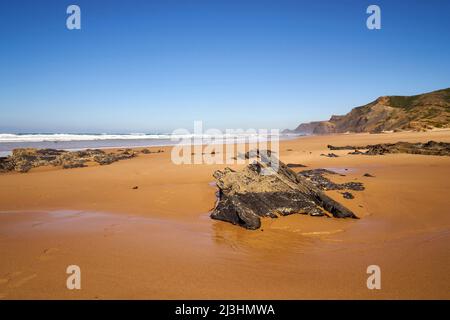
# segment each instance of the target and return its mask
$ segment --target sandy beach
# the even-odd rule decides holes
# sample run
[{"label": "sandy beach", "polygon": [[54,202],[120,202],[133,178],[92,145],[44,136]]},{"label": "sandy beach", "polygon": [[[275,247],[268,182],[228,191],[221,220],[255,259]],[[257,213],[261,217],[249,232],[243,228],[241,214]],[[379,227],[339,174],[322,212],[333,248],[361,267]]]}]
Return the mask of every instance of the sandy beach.
[{"label": "sandy beach", "polygon": [[[309,299],[450,299],[450,157],[403,154],[392,154],[379,156],[349,155],[347,150],[333,151],[341,157],[330,158],[319,155],[328,152],[327,145],[363,145],[398,141],[425,142],[429,140],[450,142],[450,130],[375,134],[348,134],[303,137],[280,142],[280,159],[286,163],[301,163],[309,169],[327,168],[346,175],[330,177],[335,182],[356,181],[363,182],[366,190],[354,192],[355,199],[345,199],[335,190],[326,193],[355,212],[360,220],[313,217],[297,214],[277,219],[263,219],[263,228],[253,231],[208,218],[216,200],[213,172],[227,165],[174,165],[170,158],[170,147],[158,147],[163,153],[141,154],[135,158],[103,166],[96,165],[66,170],[50,167],[35,168],[28,173],[6,173],[0,175],[0,299]],[[66,289],[66,267],[73,264],[80,266],[82,274],[82,290]],[[382,273],[382,290],[370,290],[366,287],[367,265],[380,265]],[[232,165],[235,170],[243,165]],[[368,172],[375,177],[364,177]]]}]

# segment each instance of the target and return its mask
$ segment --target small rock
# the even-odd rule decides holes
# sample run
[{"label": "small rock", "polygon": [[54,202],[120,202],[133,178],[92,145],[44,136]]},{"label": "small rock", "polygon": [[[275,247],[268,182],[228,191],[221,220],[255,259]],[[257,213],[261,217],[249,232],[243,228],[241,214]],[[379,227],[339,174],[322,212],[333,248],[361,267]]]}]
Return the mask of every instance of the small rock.
[{"label": "small rock", "polygon": [[368,173],[366,173],[362,176],[367,177],[376,177]]},{"label": "small rock", "polygon": [[326,154],[321,154],[321,156],[323,156],[333,158],[339,157],[339,156],[333,153],[330,153]]},{"label": "small rock", "polygon": [[69,152],[64,150],[50,149],[18,148],[13,150],[12,155],[0,159],[0,172],[5,172],[14,170],[18,172],[27,172],[31,169],[36,167],[52,165],[55,166],[60,166],[64,169],[85,167],[87,162],[96,162],[102,165],[109,164],[119,160],[131,158],[135,156],[135,154],[131,149],[123,150],[123,152],[109,153],[99,149],[89,149],[78,151]]},{"label": "small rock", "polygon": [[135,190],[138,189],[138,186],[135,186],[131,189]]},{"label": "small rock", "polygon": [[332,182],[332,181],[323,175],[327,174],[332,175],[336,175],[336,172],[330,170],[324,169],[314,169],[312,170],[305,170],[298,173],[298,175],[308,178],[315,186],[322,190],[346,190],[361,191],[365,189],[362,183],[358,182],[348,182],[340,184]]},{"label": "small rock", "polygon": [[342,193],[341,193],[345,199],[354,199],[354,197],[352,193],[348,192],[344,192]]},{"label": "small rock", "polygon": [[0,172],[5,172],[9,171],[14,170],[14,164],[9,157],[0,157]]}]

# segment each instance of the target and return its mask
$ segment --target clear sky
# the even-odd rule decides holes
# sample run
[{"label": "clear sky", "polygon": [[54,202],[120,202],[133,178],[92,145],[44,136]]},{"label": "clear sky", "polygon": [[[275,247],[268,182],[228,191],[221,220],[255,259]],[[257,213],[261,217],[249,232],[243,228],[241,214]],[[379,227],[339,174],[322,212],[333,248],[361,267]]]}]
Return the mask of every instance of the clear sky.
[{"label": "clear sky", "polygon": [[[321,1],[209,0],[109,1],[105,0],[39,1],[6,0],[0,2],[0,133],[11,132],[167,132],[180,127],[192,129],[194,120],[203,120],[206,127],[223,128],[294,128],[301,122],[326,119],[332,114],[344,114],[353,107],[367,103],[382,95],[408,95],[450,87],[450,1],[363,0]],[[366,26],[366,9],[371,3],[381,6],[382,30],[369,30]],[[81,6],[81,30],[67,30],[66,25],[66,9],[71,3]]]}]

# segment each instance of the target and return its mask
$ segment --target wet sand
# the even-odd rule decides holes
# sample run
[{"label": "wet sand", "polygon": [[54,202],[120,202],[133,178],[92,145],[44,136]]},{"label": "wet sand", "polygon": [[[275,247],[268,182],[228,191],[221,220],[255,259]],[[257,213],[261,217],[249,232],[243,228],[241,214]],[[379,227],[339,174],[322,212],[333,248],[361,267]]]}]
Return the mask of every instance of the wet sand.
[{"label": "wet sand", "polygon": [[[0,299],[58,298],[67,299],[178,299],[237,299],[241,298],[286,299],[371,299],[450,298],[450,157],[397,154],[379,156],[347,155],[347,151],[334,151],[340,158],[328,158],[319,155],[328,152],[326,145],[357,145],[403,141],[417,142],[431,140],[450,142],[450,130],[424,133],[361,134],[309,137],[280,142],[280,158],[286,163],[300,163],[312,168],[329,168],[344,173],[346,177],[330,176],[335,182],[362,181],[367,190],[352,192],[356,199],[348,200],[334,190],[327,193],[353,210],[362,219],[350,220],[294,215],[277,219],[264,219],[262,230],[249,231],[227,223],[212,220],[207,216],[216,201],[212,173],[226,165],[174,165],[170,160],[170,147],[164,153],[144,155],[109,165],[65,170],[53,168],[37,168],[26,174],[0,174]],[[382,274],[382,290],[368,290],[366,286],[366,267],[373,264],[380,265]],[[80,265],[82,290],[67,290],[65,269],[72,264]],[[376,177],[362,177],[365,172]]]}]

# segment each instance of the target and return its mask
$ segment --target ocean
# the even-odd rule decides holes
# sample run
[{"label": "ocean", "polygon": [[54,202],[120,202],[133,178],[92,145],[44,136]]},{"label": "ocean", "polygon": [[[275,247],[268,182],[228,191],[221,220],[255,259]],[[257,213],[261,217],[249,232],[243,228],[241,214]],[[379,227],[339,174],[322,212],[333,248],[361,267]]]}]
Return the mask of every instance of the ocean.
[{"label": "ocean", "polygon": [[[0,133],[0,156],[7,156],[16,148],[48,148],[68,150],[97,149],[165,146],[169,146],[177,144],[181,142],[195,143],[200,137],[204,141],[209,141],[206,139],[214,139],[222,138],[224,143],[238,143],[264,141],[274,136],[241,133],[239,134],[217,136],[203,135],[199,136],[194,134],[186,135],[158,134],[131,133],[127,134],[78,134],[60,133],[56,134],[34,133],[15,134],[7,133]],[[287,134],[279,134],[278,139],[284,140],[296,137],[299,135]]]}]

